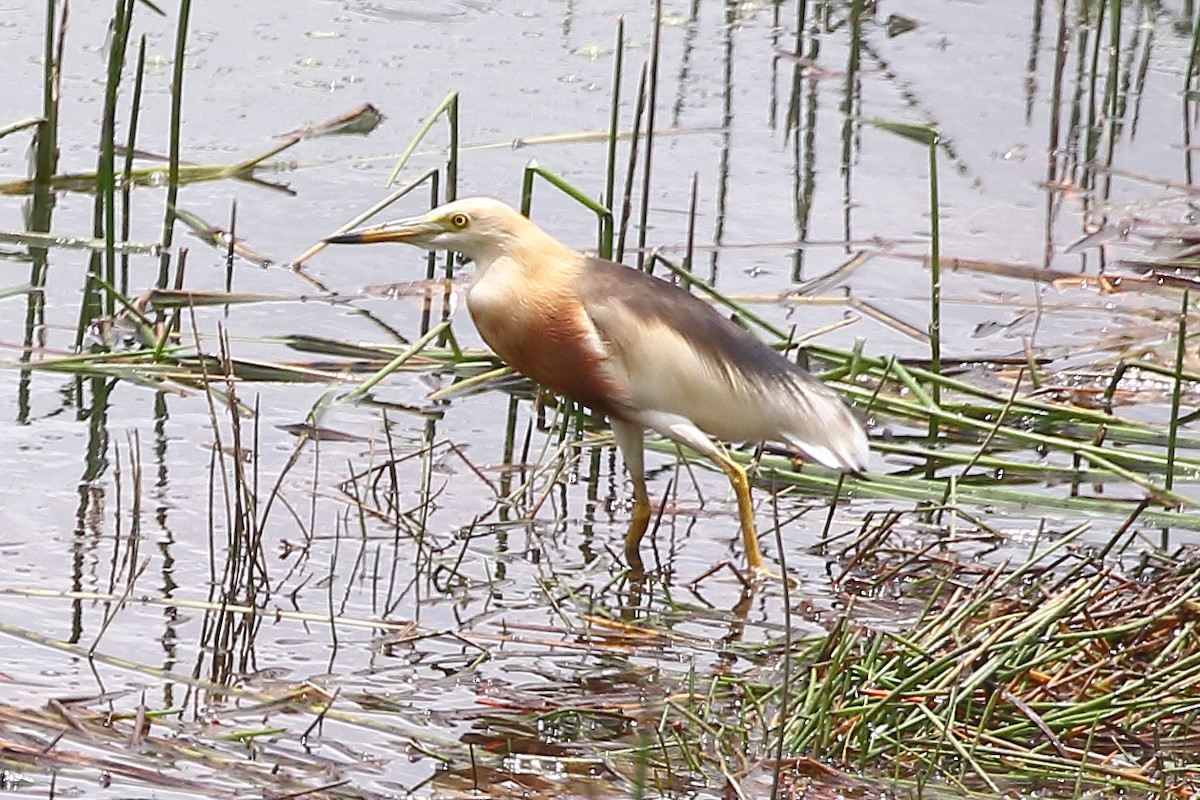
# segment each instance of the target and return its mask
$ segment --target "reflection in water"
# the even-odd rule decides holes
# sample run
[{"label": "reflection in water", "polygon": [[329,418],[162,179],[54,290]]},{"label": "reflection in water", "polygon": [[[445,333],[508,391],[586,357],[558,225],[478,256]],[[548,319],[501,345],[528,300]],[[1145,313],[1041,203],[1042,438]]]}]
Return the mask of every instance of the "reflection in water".
[{"label": "reflection in water", "polygon": [[672,127],[679,127],[682,123],[682,116],[686,106],[686,102],[693,87],[692,74],[692,67],[693,55],[696,48],[699,27],[698,22],[699,0],[692,0],[687,19],[683,28],[683,39],[676,79],[676,89],[675,100],[672,110]]},{"label": "reflection in water", "polygon": [[730,176],[730,162],[733,144],[733,79],[734,37],[738,0],[725,0],[721,44],[722,49],[720,154],[716,178],[717,183],[716,202],[714,217],[713,248],[710,255],[709,283],[716,283],[719,263],[727,219]]},{"label": "reflection in water", "polygon": [[347,12],[367,17],[396,22],[410,22],[431,23],[456,21],[470,14],[491,11],[496,0],[403,0],[356,0],[343,6]]},{"label": "reflection in water", "polygon": [[848,23],[848,43],[843,94],[840,107],[843,119],[841,127],[841,157],[838,174],[842,177],[842,237],[845,242],[853,241],[852,213],[857,201],[853,189],[852,166],[855,162],[855,154],[861,151],[861,129],[859,121],[862,115],[862,88],[860,76],[863,26],[863,0],[851,0]]},{"label": "reflection in water", "polygon": [[[1062,119],[1062,95],[1067,53],[1066,45],[1067,27],[1066,16],[1067,10],[1064,4],[1059,10],[1054,43],[1054,58],[1051,77],[1050,114],[1047,121],[1046,180],[1048,187],[1058,182],[1061,160],[1059,142]],[[1056,214],[1063,195],[1053,191],[1046,191],[1045,196],[1044,239],[1042,266],[1049,268],[1055,254],[1053,227]],[[1040,20],[1034,23],[1034,48],[1038,50],[1038,33],[1041,25]],[[1032,76],[1027,82],[1027,86],[1036,87],[1036,80]],[[1026,106],[1032,106],[1032,97]]]},{"label": "reflection in water", "polygon": [[[342,745],[356,757],[337,766],[364,798],[376,782],[393,794],[439,771],[411,742],[424,743],[460,767],[470,762],[457,737],[492,693],[519,699],[535,680],[593,704],[606,681],[616,710],[687,692],[732,653],[746,671],[762,663],[784,623],[778,589],[768,588],[748,610],[738,582],[724,569],[691,588],[686,582],[726,557],[737,530],[721,478],[660,452],[648,474],[662,519],[648,544],[654,577],[628,584],[619,559],[628,493],[623,467],[602,426],[562,407],[551,413],[531,400],[527,384],[497,381],[429,405],[428,390],[493,366],[439,361],[388,376],[370,399],[331,410],[355,436],[297,447],[279,429],[305,422],[312,406],[367,375],[371,354],[428,331],[453,308],[443,262],[431,260],[418,297],[358,293],[387,270],[420,270],[386,249],[376,262],[314,258],[309,267],[338,293],[338,303],[195,310],[200,352],[211,354],[226,330],[234,355],[311,366],[311,383],[230,382],[265,399],[239,437],[226,400],[111,376],[77,378],[35,369],[4,371],[10,485],[0,506],[17,518],[30,493],[44,496],[47,520],[5,530],[0,546],[17,545],[5,590],[5,623],[83,645],[75,651],[41,646],[21,662],[0,647],[1,672],[56,670],[83,692],[95,685],[85,650],[94,642],[112,688],[153,685],[163,707],[181,705],[179,742],[211,718],[227,722],[243,677],[275,665],[343,689],[333,708],[369,719],[363,728],[329,716],[330,746],[305,741],[319,759]],[[996,4],[952,4],[896,39],[857,2],[667,0],[667,14],[687,17],[661,30],[661,78],[621,97],[619,119],[643,132],[654,125],[646,101],[654,85],[675,131],[667,148],[660,132],[642,209],[700,207],[686,228],[667,212],[633,234],[652,247],[708,247],[722,286],[777,322],[785,313],[774,300],[796,290],[781,272],[752,284],[743,274],[787,253],[794,282],[828,269],[853,234],[874,257],[829,274],[883,311],[853,328],[867,358],[907,346],[883,314],[921,321],[929,220],[924,159],[898,137],[872,136],[863,117],[934,123],[945,135],[946,253],[987,276],[947,275],[947,324],[991,335],[953,339],[956,348],[1020,353],[1031,317],[1044,302],[1041,281],[1114,267],[1105,254],[1125,238],[1121,222],[1135,211],[1165,225],[1188,212],[1185,198],[1166,209],[1159,196],[1191,183],[1196,94],[1179,90],[1193,12],[1127,3],[1114,21],[1106,4],[1030,2],[1032,18],[999,15],[984,39],[958,22],[976,22]],[[630,58],[647,61],[651,22],[647,0],[506,4],[493,0],[349,0],[295,5],[263,22],[328,65],[339,96],[300,93],[270,60],[292,61],[296,52],[234,53],[232,30],[202,40],[207,62],[189,71],[185,146],[236,149],[260,129],[284,130],[358,100],[385,103],[392,123],[366,140],[317,140],[289,173],[294,197],[221,182],[185,186],[183,205],[224,210],[237,193],[243,227],[290,249],[363,204],[421,119],[451,89],[464,90],[463,139],[523,141],[523,152],[479,147],[464,157],[463,181],[471,190],[511,194],[529,157],[542,158],[593,196],[606,177],[637,201],[645,137],[630,141],[630,164],[602,177],[596,139],[564,142],[560,134],[604,130],[610,107],[601,87],[610,65],[578,56],[577,40],[602,40],[625,11]],[[20,270],[37,291],[7,297],[3,341],[24,345],[18,358],[32,368],[72,346],[84,263],[34,247]],[[787,518],[787,566],[806,576],[801,602],[818,605],[843,600],[851,549],[809,546],[847,536],[864,504],[837,505],[826,536],[786,492],[774,498]],[[1158,295],[1117,293],[1089,305],[1078,291],[1049,309],[1030,355],[1049,361],[1093,328],[1112,324],[1125,339],[1157,334]],[[92,195],[39,188],[3,227],[77,234],[88,227]],[[87,74],[89,4],[79,4],[66,69],[71,116],[94,117],[96,75]],[[130,187],[133,239],[160,227],[163,187]],[[62,130],[66,172],[93,168],[96,131],[73,122]],[[221,286],[224,254],[194,249],[186,289]],[[407,180],[427,169],[431,205],[440,202],[445,155],[435,145],[416,155]],[[292,292],[290,270],[238,271],[245,292]],[[864,524],[861,537],[903,536],[912,509],[901,501],[886,505],[893,522]],[[14,108],[16,86],[38,87],[39,55],[24,55],[1,91]],[[146,73],[146,120],[163,117],[169,75]],[[275,717],[284,746],[300,741],[319,709]],[[154,263],[129,255],[129,294],[155,283]],[[358,359],[294,347],[321,341],[364,344]],[[11,134],[0,149],[5,174],[24,174],[23,153]],[[23,585],[86,593],[50,601],[17,594]],[[1008,557],[1014,545],[997,534],[985,555],[995,563]],[[480,344],[461,313],[453,328],[467,351]],[[412,37],[399,80],[394,55],[399,32]],[[103,702],[122,714],[134,710],[137,696]],[[809,328],[827,310],[810,305],[799,327]],[[660,706],[644,730],[678,717]],[[74,433],[48,446],[56,422]],[[1010,532],[1018,526],[998,513],[991,524]],[[1151,190],[1130,175],[1162,175]],[[49,127],[36,149],[57,150]],[[230,90],[229,73],[257,78]],[[41,756],[73,745],[71,732]],[[338,26],[339,38],[303,36]],[[884,584],[908,599],[908,584]]]},{"label": "reflection in water", "polygon": [[[804,50],[806,31],[806,3],[797,3],[797,18],[793,48],[791,81],[785,123],[785,132],[791,141],[793,182],[792,191],[796,241],[801,245],[794,250],[791,279],[795,284],[804,281],[804,244],[808,239],[813,209],[813,200],[816,183],[816,154],[815,150],[819,84],[815,71],[804,81],[809,71],[805,65],[814,63],[819,52],[820,38],[815,31],[811,34],[807,56]],[[776,68],[779,61],[778,53],[772,63]]]}]

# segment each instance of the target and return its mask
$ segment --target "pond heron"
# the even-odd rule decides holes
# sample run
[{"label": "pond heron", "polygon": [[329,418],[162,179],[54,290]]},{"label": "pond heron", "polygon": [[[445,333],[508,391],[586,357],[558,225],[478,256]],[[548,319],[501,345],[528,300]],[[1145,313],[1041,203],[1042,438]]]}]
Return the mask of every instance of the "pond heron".
[{"label": "pond heron", "polygon": [[652,517],[642,461],[646,428],[706,456],[725,472],[734,490],[748,565],[757,573],[766,572],[758,544],[747,473],[718,442],[782,441],[829,468],[857,474],[866,468],[869,446],[862,424],[841,398],[817,379],[683,289],[635,269],[583,254],[561,243],[510,206],[491,198],[468,198],[441,205],[422,216],[362,228],[327,238],[330,243],[402,242],[431,250],[455,251],[476,263],[476,275],[466,295],[468,310],[483,340],[513,369],[553,391],[607,416],[633,482],[635,504],[624,544],[625,557],[636,573],[643,570],[638,548]]}]

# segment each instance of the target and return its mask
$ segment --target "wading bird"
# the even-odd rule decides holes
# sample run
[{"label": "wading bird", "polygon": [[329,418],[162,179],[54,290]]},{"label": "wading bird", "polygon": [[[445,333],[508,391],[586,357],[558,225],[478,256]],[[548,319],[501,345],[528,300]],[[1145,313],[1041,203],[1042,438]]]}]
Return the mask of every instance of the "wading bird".
[{"label": "wading bird", "polygon": [[633,482],[635,503],[624,545],[625,558],[636,573],[643,570],[638,548],[652,517],[642,463],[646,428],[707,456],[725,472],[734,489],[748,565],[757,573],[765,572],[757,539],[747,473],[715,440],[730,442],[781,441],[830,468],[856,473],[865,469],[870,447],[861,423],[840,397],[818,380],[684,290],[638,270],[585,255],[557,241],[510,206],[490,198],[468,198],[445,204],[422,216],[362,228],[327,238],[330,243],[402,242],[431,250],[455,251],[476,263],[476,275],[466,295],[468,310],[483,340],[513,369],[548,388],[607,416]]}]

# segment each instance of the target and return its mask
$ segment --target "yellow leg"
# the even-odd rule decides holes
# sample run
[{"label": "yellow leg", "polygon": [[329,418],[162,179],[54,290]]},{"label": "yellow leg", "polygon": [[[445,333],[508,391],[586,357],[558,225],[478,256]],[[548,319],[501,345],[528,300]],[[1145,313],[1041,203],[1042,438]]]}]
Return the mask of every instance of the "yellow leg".
[{"label": "yellow leg", "polygon": [[640,543],[648,529],[651,517],[651,508],[647,493],[643,482],[635,482],[635,502],[628,531],[624,543],[624,553],[626,561],[635,573],[640,574],[644,572],[644,566],[640,554]]},{"label": "yellow leg", "polygon": [[710,456],[726,474],[734,490],[737,501],[740,524],[748,566],[757,573],[766,573],[758,542],[748,477],[744,468],[729,457],[725,452],[718,452]]},{"label": "yellow leg", "polygon": [[644,574],[644,565],[639,552],[640,543],[649,527],[651,515],[651,509],[644,477],[644,428],[638,424],[612,419],[612,426],[616,442],[624,457],[629,474],[634,485],[635,502],[629,528],[624,541],[624,556],[635,576]]},{"label": "yellow leg", "polygon": [[[748,476],[744,468],[732,459],[719,445],[687,418],[666,412],[644,411],[639,413],[637,423],[613,421],[613,429],[635,483],[635,491],[645,492],[642,470],[643,429],[647,427],[712,459],[726,474],[734,490],[737,500],[740,525],[748,565],[756,578],[783,578],[765,567],[758,543]],[[649,504],[647,499],[640,518],[644,520],[638,529],[640,499],[635,505],[634,520],[626,539],[626,556],[633,565],[638,543],[649,520]]]}]

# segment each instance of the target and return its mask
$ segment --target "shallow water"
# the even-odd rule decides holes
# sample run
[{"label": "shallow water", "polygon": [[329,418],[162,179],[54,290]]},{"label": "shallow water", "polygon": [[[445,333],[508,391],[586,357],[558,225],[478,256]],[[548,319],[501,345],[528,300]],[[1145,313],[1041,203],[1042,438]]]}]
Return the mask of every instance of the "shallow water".
[{"label": "shallow water", "polygon": [[[157,395],[149,387],[0,370],[0,621],[9,626],[0,648],[0,699],[37,706],[52,697],[145,688],[151,708],[187,705],[189,720],[236,702],[216,691],[193,691],[154,670],[263,684],[263,671],[291,686],[307,679],[354,697],[367,692],[396,702],[395,715],[355,712],[457,742],[488,692],[523,692],[603,671],[595,652],[549,658],[545,646],[512,644],[464,670],[481,648],[525,625],[560,634],[592,594],[601,609],[618,611],[630,597],[611,586],[632,498],[608,446],[577,461],[547,490],[544,474],[513,507],[513,518],[536,507],[537,525],[508,524],[498,497],[510,396],[494,391],[455,398],[432,413],[387,413],[393,448],[418,455],[398,465],[400,494],[412,506],[424,484],[437,495],[426,520],[440,573],[419,556],[411,533],[359,513],[337,486],[390,457],[381,411],[368,405],[340,405],[321,424],[361,438],[323,442],[302,452],[262,529],[269,588],[246,599],[317,616],[272,618],[230,633],[214,648],[212,621],[221,617],[178,603],[207,600],[224,567],[229,524],[221,471],[213,471],[213,444],[229,445],[229,415],[197,392]],[[916,29],[887,35],[887,7],[864,21],[861,70],[849,81],[845,7],[811,4],[826,12],[814,64],[796,72],[794,2],[665,3],[647,243],[681,258],[687,236],[690,185],[698,180],[696,269],[728,293],[773,296],[836,268],[867,246],[877,255],[826,294],[843,292],[923,331],[928,321],[928,273],[917,259],[929,247],[928,155],[921,146],[871,125],[848,125],[846,107],[854,117],[937,124],[947,142],[940,161],[942,256],[1095,274],[1116,252],[1111,247],[1068,251],[1086,233],[1136,217],[1173,224],[1190,218],[1184,198],[1154,182],[1114,177],[1108,195],[1079,187],[1082,138],[1061,134],[1050,171],[1055,25],[1051,10],[1032,4],[905,3]],[[183,106],[183,153],[188,162],[231,163],[268,147],[272,137],[372,102],[387,116],[370,137],[325,137],[300,144],[265,178],[288,186],[291,194],[234,182],[186,185],[179,206],[223,226],[237,200],[237,234],[282,265],[389,191],[384,186],[409,137],[450,90],[461,94],[459,195],[490,194],[514,203],[531,158],[596,196],[603,188],[605,141],[530,144],[536,137],[606,131],[616,15],[625,14],[627,67],[622,81],[622,127],[629,127],[639,65],[649,55],[651,12],[644,2],[200,2],[192,10]],[[943,275],[945,355],[964,358],[1020,354],[1024,339],[1069,364],[1077,349],[1156,312],[1171,312],[1179,301],[1149,294],[1101,295],[971,271]],[[1123,173],[1189,181],[1188,130],[1180,107],[1188,41],[1173,7],[1152,20],[1125,19],[1124,35],[1139,37],[1132,65],[1146,55],[1111,162]],[[208,352],[227,334],[235,356],[265,360],[296,358],[269,337],[303,333],[340,340],[391,343],[373,317],[410,338],[420,334],[418,300],[358,296],[350,305],[318,302],[234,306],[195,315]],[[724,558],[740,564],[735,512],[720,474],[651,454],[651,494],[660,499],[675,480],[656,546],[674,592]],[[62,172],[94,169],[101,108],[107,4],[73,4],[63,72]],[[422,785],[436,769],[430,757],[396,758],[403,729],[379,735],[359,721],[330,721],[313,747],[339,761],[362,793],[402,792]],[[1,123],[39,114],[43,4],[17,0],[0,5]],[[241,400],[260,409],[252,469],[264,496],[289,460],[296,440],[279,426],[301,423],[330,387],[254,384],[237,388]],[[845,348],[861,337],[869,354],[924,357],[928,346],[893,326],[833,303],[786,308],[769,302],[758,307],[769,320],[803,331],[853,319],[818,340]],[[819,613],[842,602],[830,592],[828,557],[813,550],[828,509],[821,500],[778,497],[786,562]],[[308,262],[309,273],[333,291],[424,277],[425,258],[413,249],[329,248]],[[134,25],[148,42],[139,148],[165,152],[175,22],[137,8]],[[81,251],[51,250],[44,304],[47,348],[70,350],[88,256]],[[596,239],[594,220],[540,184],[535,192],[533,217],[565,242],[588,248]],[[689,644],[658,649],[632,659],[667,676],[716,669],[714,652]],[[225,258],[178,227],[175,243],[189,248],[187,285],[194,289],[223,289]],[[233,289],[318,296],[286,267],[236,266]],[[451,378],[402,373],[390,377],[376,398],[428,412],[430,391]],[[516,408],[517,452],[528,443],[530,464],[557,463],[541,456],[559,446],[528,401]],[[414,620],[434,636],[420,645],[388,643],[382,630],[319,621],[332,613],[346,618]],[[139,188],[133,194],[131,240],[158,240],[165,191]],[[57,200],[52,230],[65,236],[91,233],[92,197],[66,193]],[[27,335],[23,295],[0,299],[0,340],[15,360]],[[1007,545],[980,557],[985,564],[1026,549],[1039,516],[997,516]],[[1086,106],[1074,29],[1063,67],[1063,118]],[[777,591],[754,600],[742,637],[768,638],[781,610]],[[729,609],[741,594],[728,572],[703,579],[698,599]],[[28,136],[0,138],[0,176],[24,177]],[[720,640],[736,625],[719,616],[677,623],[697,640]],[[127,288],[132,295],[153,284],[159,260],[132,257]],[[420,149],[401,180],[442,163],[442,133]],[[24,199],[0,197],[0,230],[24,230]],[[141,667],[99,662],[34,641],[37,636],[81,646]],[[882,505],[850,504],[834,516],[835,529],[855,528],[864,514]],[[458,307],[453,330],[465,346],[480,342]],[[28,262],[5,257],[10,286],[28,280]],[[795,92],[801,132],[788,131],[788,107]],[[419,211],[423,198],[407,198],[387,213]],[[757,492],[764,529],[775,505]],[[66,779],[94,795],[93,774]],[[119,607],[101,598],[125,593],[138,601]],[[127,710],[140,695],[124,695],[115,705]],[[1161,420],[1164,405],[1138,410]],[[30,597],[29,588],[71,598]],[[1097,541],[1117,523],[1097,524]]]}]

